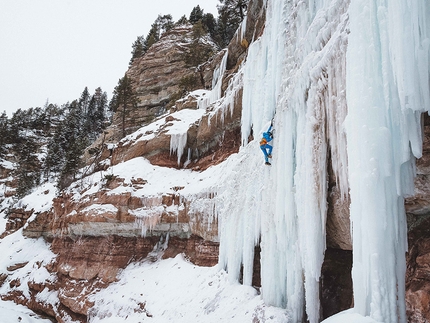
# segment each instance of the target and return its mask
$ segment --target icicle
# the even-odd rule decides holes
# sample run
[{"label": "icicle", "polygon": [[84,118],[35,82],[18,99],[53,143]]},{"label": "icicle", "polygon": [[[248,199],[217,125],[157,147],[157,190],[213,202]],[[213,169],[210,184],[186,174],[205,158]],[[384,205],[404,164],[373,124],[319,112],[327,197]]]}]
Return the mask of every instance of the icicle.
[{"label": "icicle", "polygon": [[[343,195],[348,193],[346,140],[342,125],[346,114],[345,88],[337,86],[345,80],[345,61],[347,8],[348,4],[343,1],[319,2],[315,6],[315,18],[311,20],[310,9],[303,1],[291,2],[274,0],[268,2],[266,26],[262,37],[250,45],[246,61],[243,67],[242,142],[240,171],[234,171],[229,182],[220,189],[218,197],[220,234],[220,263],[227,268],[231,277],[237,278],[243,264],[244,283],[251,283],[253,248],[261,240],[261,268],[262,294],[266,303],[287,308],[293,322],[302,322],[304,307],[311,323],[319,322],[319,282],[325,247],[325,222],[326,217],[328,150],[335,159],[333,169]],[[274,122],[273,158],[271,167],[266,166],[258,145],[259,137],[273,118]],[[249,142],[251,133],[255,139]]]},{"label": "icicle", "polygon": [[143,207],[132,210],[128,210],[130,214],[136,217],[135,222],[136,226],[141,229],[141,235],[145,238],[148,231],[152,231],[159,222],[161,218],[161,216],[164,211],[164,207],[162,204],[162,197],[158,196],[156,197],[146,197],[142,198],[142,203]]},{"label": "icicle", "polygon": [[227,113],[230,113],[230,116],[233,116],[234,109],[238,95],[239,91],[242,89],[243,85],[242,81],[243,73],[241,69],[229,80],[229,83],[223,97],[219,100],[215,102],[213,111],[209,114],[208,123],[210,123],[213,117],[220,118],[222,123],[224,123],[224,120]]},{"label": "icicle", "polygon": [[[319,281],[325,246],[325,226],[327,207],[327,168],[331,166],[342,196],[347,197],[350,188],[354,260],[353,278],[356,311],[377,321],[390,322],[405,322],[404,287],[406,232],[403,196],[413,193],[414,159],[421,156],[420,112],[430,109],[429,84],[430,10],[425,0],[407,2],[400,0],[386,1],[354,0],[348,12],[349,2],[340,0],[287,1],[273,0],[268,2],[266,27],[262,37],[250,45],[243,71],[242,147],[238,157],[240,164],[218,192],[217,203],[220,237],[220,264],[227,268],[232,279],[238,279],[243,265],[243,282],[249,284],[252,279],[253,249],[261,238],[261,273],[263,298],[268,304],[287,307],[294,323],[303,321],[303,306],[311,323],[319,322]],[[274,134],[272,167],[266,167],[256,139],[274,117]],[[351,22],[349,34],[348,16]],[[249,142],[252,133],[255,139]]]},{"label": "icicle", "polygon": [[[211,235],[218,232],[216,227],[218,223],[216,220],[216,197],[217,193],[213,188],[209,188],[209,190],[192,196],[187,197],[189,203],[187,205],[188,209],[187,211],[190,218],[190,227],[196,229],[196,231],[200,230],[203,234],[210,235],[210,239],[213,241],[217,241],[218,235]],[[212,227],[215,226],[215,229]]]},{"label": "icicle", "polygon": [[202,99],[198,101],[198,105],[199,109],[206,109],[208,106],[221,98],[221,90],[223,77],[226,70],[228,54],[228,50],[225,50],[225,53],[222,59],[220,64],[214,71],[212,81],[212,89],[210,93]]},{"label": "icicle", "polygon": [[185,147],[187,143],[187,132],[183,133],[180,133],[170,134],[170,154],[175,153],[177,154],[177,161],[179,167],[181,160]]},{"label": "icicle", "polygon": [[236,41],[239,43],[241,43],[244,38],[244,37],[246,30],[246,25],[247,21],[246,16],[242,21],[237,30],[236,31],[235,35],[232,37],[236,37]]},{"label": "icicle", "polygon": [[371,1],[357,0],[352,2],[349,12],[351,29],[347,59],[347,83],[348,115],[346,125],[348,143],[349,173],[353,243],[353,281],[355,310],[360,314],[384,322],[406,322],[405,305],[405,253],[407,249],[404,196],[413,192],[414,159],[421,156],[420,112],[429,111],[429,57],[430,15],[427,0],[407,1],[400,0],[386,1]]}]

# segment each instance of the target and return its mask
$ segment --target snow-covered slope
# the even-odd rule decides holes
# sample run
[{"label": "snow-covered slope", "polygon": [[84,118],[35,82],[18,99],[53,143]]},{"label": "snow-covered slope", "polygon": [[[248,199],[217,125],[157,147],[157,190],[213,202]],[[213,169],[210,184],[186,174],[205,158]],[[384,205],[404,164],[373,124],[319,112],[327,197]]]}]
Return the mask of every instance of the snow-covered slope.
[{"label": "snow-covered slope", "polygon": [[1,315],[0,322],[5,323],[15,322],[28,323],[50,323],[51,321],[47,319],[43,319],[39,316],[31,311],[27,308],[21,305],[17,305],[11,301],[0,301],[0,305]]},{"label": "snow-covered slope", "polygon": [[[141,322],[147,320],[153,322],[250,322],[254,321],[280,323],[289,322],[289,315],[284,309],[266,305],[258,289],[240,283],[220,266],[210,267],[200,267],[192,264],[181,255],[171,259],[161,260],[163,247],[157,246],[149,260],[132,263],[120,272],[115,283],[111,284],[107,289],[93,292],[89,299],[94,305],[88,313],[88,322]],[[181,193],[185,198],[216,191],[222,183],[230,184],[228,177],[247,161],[253,160],[257,169],[261,166],[260,160],[252,157],[257,147],[253,144],[246,147],[240,152],[231,156],[223,163],[209,168],[202,172],[164,168],[151,165],[143,158],[137,158],[109,168],[101,174],[95,173],[82,182],[80,188],[76,187],[70,188],[70,193],[74,193],[74,199],[83,198],[78,191],[84,187],[85,194],[90,195],[92,190],[99,190],[103,173],[113,173],[123,178],[127,184],[131,179],[145,174],[147,182],[141,191],[135,193],[140,196],[157,196],[174,186],[183,186]],[[22,283],[12,290],[28,297],[29,285],[50,283],[58,278],[50,273],[44,267],[55,260],[55,256],[49,249],[49,244],[45,243],[42,238],[36,240],[22,237],[22,229],[0,240],[0,252],[6,261],[2,263],[1,271],[9,274],[0,290],[1,294],[7,294],[16,279]],[[50,208],[46,201],[54,199],[55,193],[53,187],[43,186],[21,201],[38,213]],[[46,288],[38,297],[41,303],[55,305],[59,303],[59,293]],[[142,210],[136,218],[152,216],[150,210]],[[129,191],[130,187],[126,185],[116,188],[122,192]],[[76,322],[71,317],[63,316],[64,322]],[[155,228],[145,225],[142,229],[145,233]],[[22,268],[7,268],[18,264],[23,264]],[[201,207],[208,207],[203,201]],[[136,225],[144,223],[137,220]]]},{"label": "snow-covered slope", "polygon": [[169,259],[154,263],[149,262],[133,264],[124,269],[118,277],[118,282],[112,284],[106,289],[92,296],[91,300],[95,302],[94,308],[89,315],[89,323],[106,322],[141,322],[147,320],[151,322],[237,322],[237,323],[258,321],[262,322],[283,323],[288,321],[287,314],[283,309],[267,306],[254,288],[236,283],[229,282],[227,273],[217,266],[209,268],[195,266],[179,255],[175,258]]}]

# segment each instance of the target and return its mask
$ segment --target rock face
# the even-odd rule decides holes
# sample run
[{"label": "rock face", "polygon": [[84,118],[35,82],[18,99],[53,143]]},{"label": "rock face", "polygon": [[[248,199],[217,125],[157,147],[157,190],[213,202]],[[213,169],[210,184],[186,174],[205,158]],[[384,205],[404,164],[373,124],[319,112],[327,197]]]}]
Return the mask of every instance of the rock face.
[{"label": "rock face", "polygon": [[[171,154],[171,136],[164,132],[169,129],[170,119],[166,118],[163,123],[158,132],[154,132],[155,138],[146,139],[138,138],[130,140],[124,140],[120,142],[113,152],[110,164],[114,165],[138,157],[142,156],[148,159],[153,165],[172,167],[182,167],[188,158],[192,161],[186,166],[189,168],[195,168],[204,169],[211,165],[217,164],[233,153],[239,151],[240,142],[241,90],[235,98],[235,103],[233,113],[220,116],[224,112],[219,112],[217,116],[213,117],[208,114],[204,115],[196,124],[191,126],[187,132],[186,139],[185,151],[190,151],[191,155],[184,155],[178,164],[177,154]],[[107,150],[104,155],[108,154]]]},{"label": "rock face", "polygon": [[322,318],[324,319],[339,312],[347,309],[353,307],[352,279],[350,274],[352,267],[352,252],[347,250],[328,248],[325,253],[325,259],[322,267],[321,284],[321,296]]},{"label": "rock face", "polygon": [[5,231],[0,235],[0,239],[16,231],[25,225],[25,224],[30,217],[32,213],[31,211],[19,210],[13,210],[15,211],[11,212],[8,218],[8,222],[6,224]]},{"label": "rock face", "polygon": [[406,299],[408,318],[408,322],[419,323],[430,322],[430,228],[430,219],[428,218],[421,222],[420,225],[413,229],[409,233],[409,248],[407,260],[406,291]]},{"label": "rock face", "polygon": [[234,69],[238,62],[240,62],[246,58],[246,51],[248,47],[252,42],[260,37],[264,30],[266,15],[266,8],[263,3],[263,0],[250,0],[248,4],[248,12],[246,18],[245,25],[242,25],[238,30],[235,37],[231,41],[228,47],[229,55],[227,62],[227,69]]},{"label": "rock face", "polygon": [[413,323],[419,323],[430,322],[430,217],[430,159],[430,117],[426,114],[423,118],[424,131],[423,152],[423,157],[417,160],[417,175],[415,181],[415,194],[405,200],[405,207],[408,218],[408,246],[406,282],[406,299],[408,318],[408,322]]},{"label": "rock face", "polygon": [[[113,176],[105,179],[100,189],[90,193],[91,187],[82,187],[77,195],[64,194],[55,197],[52,210],[35,215],[31,211],[15,210],[10,218],[9,233],[22,227],[30,216],[32,220],[24,227],[23,234],[31,238],[43,237],[51,243],[52,250],[57,256],[47,270],[56,277],[55,282],[29,286],[30,298],[18,293],[12,285],[4,299],[13,299],[60,322],[66,322],[68,317],[79,322],[86,322],[88,313],[93,304],[87,298],[98,289],[103,288],[114,281],[119,270],[131,262],[144,260],[154,261],[162,257],[173,257],[181,253],[195,265],[212,266],[218,262],[218,226],[216,218],[196,210],[193,204],[196,199],[200,202],[207,200],[210,206],[213,196],[188,197],[181,194],[182,187],[173,187],[156,197],[138,195],[137,191],[146,185],[145,178],[134,178],[129,182],[122,178]],[[180,168],[185,167],[201,170],[221,162],[240,148],[241,90],[234,94],[234,108],[226,113],[210,106],[195,123],[190,126],[186,134],[187,143],[183,150],[193,151],[191,155],[180,158],[171,152],[171,136],[167,133],[172,124],[181,120],[173,116],[161,117],[158,130],[152,130],[147,139],[145,133],[125,138],[115,145],[106,145],[96,160],[88,158],[87,163],[97,171],[109,165],[117,165],[137,157],[144,157],[154,165]],[[142,105],[127,118],[127,128],[129,132],[148,123],[166,110],[180,89],[178,85],[184,76],[197,76],[201,81],[197,86],[206,88],[211,86],[213,70],[218,67],[226,52],[221,52],[198,69],[189,69],[180,58],[191,31],[189,27],[174,29],[158,43],[143,57],[135,61],[127,73],[134,80]],[[50,291],[57,291],[59,302],[56,306],[38,303],[36,295],[46,288]],[[119,134],[119,119],[117,115],[114,123],[95,145],[115,141]],[[190,98],[175,105],[173,112],[198,108],[197,98]],[[153,216],[140,218],[134,214],[143,207]],[[115,189],[127,187],[127,193],[114,193]],[[229,71],[222,88],[227,89]]]},{"label": "rock face", "polygon": [[[112,235],[103,237],[99,236],[90,237],[86,236],[70,238],[66,237],[57,237],[52,240],[52,251],[57,254],[56,260],[46,269],[57,278],[51,283],[38,284],[34,283],[29,284],[30,298],[17,291],[14,287],[20,285],[21,281],[15,281],[10,287],[10,292],[6,295],[2,295],[2,299],[15,301],[25,305],[37,312],[42,313],[53,318],[58,322],[69,322],[68,317],[77,322],[87,322],[88,312],[93,304],[88,300],[88,296],[101,288],[105,288],[116,279],[119,270],[126,267],[130,262],[135,262],[147,259],[154,261],[161,257],[173,257],[182,252],[189,260],[198,265],[205,266],[214,266],[217,262],[218,244],[203,239],[194,235],[187,239],[172,238],[169,242],[167,249],[163,250],[156,247],[160,237],[123,237]],[[44,291],[58,291],[59,304],[54,307],[50,304],[37,302],[37,293]],[[8,268],[9,271],[17,270],[18,266],[14,268]]]},{"label": "rock face", "polygon": [[[65,194],[56,198],[51,211],[38,214],[23,230],[24,235],[31,238],[43,237],[51,243],[51,249],[58,257],[46,268],[56,279],[46,283],[30,284],[30,297],[21,294],[14,288],[22,283],[16,280],[9,291],[3,298],[16,300],[34,310],[54,318],[59,322],[67,322],[67,316],[79,322],[86,322],[88,313],[93,304],[88,300],[88,296],[100,288],[104,288],[115,280],[119,270],[126,267],[130,263],[144,260],[155,261],[160,258],[173,257],[181,253],[195,264],[202,266],[214,266],[218,261],[217,222],[215,218],[211,226],[207,222],[210,216],[196,212],[192,205],[193,202],[179,196],[182,187],[172,188],[179,193],[167,193],[156,197],[142,197],[134,195],[134,191],[145,185],[145,179],[132,179],[130,183],[121,178],[114,178],[106,184],[104,188],[88,195],[88,187],[83,187],[81,193],[73,196]],[[45,289],[58,292],[59,304],[55,305],[42,304],[37,301],[37,294]],[[152,214],[150,218],[140,219],[132,212],[143,207]],[[129,187],[129,193],[114,194],[114,188]],[[17,264],[8,271],[16,270],[21,264]],[[146,229],[149,220],[151,229]]]},{"label": "rock face", "polygon": [[[181,96],[187,91],[204,88],[210,89],[213,71],[219,62],[215,57],[199,69],[195,66],[188,66],[185,60],[185,55],[189,54],[191,46],[195,39],[193,35],[193,27],[190,23],[174,27],[163,35],[160,40],[150,47],[144,56],[134,59],[132,64],[126,74],[132,81],[139,101],[137,108],[129,111],[126,116],[125,129],[130,133],[147,124],[170,109]],[[199,50],[215,53],[219,51],[217,46],[206,34],[199,42]],[[115,113],[112,125],[120,130],[122,121],[121,113]],[[110,141],[120,139],[121,133],[113,132],[114,136],[107,139]]]}]

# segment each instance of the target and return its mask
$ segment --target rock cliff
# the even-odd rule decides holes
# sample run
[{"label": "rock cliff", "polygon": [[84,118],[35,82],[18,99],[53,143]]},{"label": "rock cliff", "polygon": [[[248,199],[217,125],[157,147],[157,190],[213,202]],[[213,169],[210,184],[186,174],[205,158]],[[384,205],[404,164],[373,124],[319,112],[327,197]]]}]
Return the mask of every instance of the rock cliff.
[{"label": "rock cliff", "polygon": [[[214,266],[218,261],[218,225],[213,213],[213,195],[205,192],[183,193],[188,189],[187,185],[173,183],[162,188],[156,196],[146,196],[143,192],[146,186],[153,185],[153,180],[145,177],[145,172],[141,173],[141,177],[125,178],[113,173],[105,173],[103,178],[76,183],[55,198],[49,211],[35,214],[33,209],[15,209],[11,211],[4,236],[23,228],[23,236],[34,239],[42,237],[49,242],[56,257],[46,268],[55,278],[50,283],[28,284],[30,295],[20,292],[20,280],[10,281],[7,272],[2,278],[2,284],[9,284],[9,291],[1,297],[6,300],[13,300],[60,322],[85,322],[93,303],[88,299],[91,294],[115,281],[118,271],[134,261],[172,257],[182,253],[194,264],[202,266]],[[220,68],[228,50],[219,51],[209,38],[202,42],[215,53],[209,61],[196,67],[187,66],[183,58],[192,40],[192,25],[183,25],[170,30],[140,58],[135,60],[126,73],[133,81],[140,103],[127,117],[125,127],[130,135],[121,139],[121,119],[118,112],[114,117],[112,126],[89,149],[102,146],[102,153],[95,158],[86,155],[86,164],[96,172],[124,164],[143,157],[153,165],[178,169],[185,168],[201,171],[220,163],[240,148],[241,88],[231,94],[231,103],[221,107],[208,101],[213,85],[213,71]],[[229,69],[219,76],[219,96],[226,91],[244,56],[247,47],[237,36],[229,46]],[[196,115],[180,135],[187,143],[178,150],[172,150],[172,129],[189,120],[191,113]],[[58,294],[58,302],[47,304],[38,301],[39,293],[47,291]],[[179,99],[178,94],[185,93],[180,81],[188,78],[195,81],[186,89],[191,94]],[[259,19],[259,29],[263,24],[261,2],[258,17],[254,14],[252,19]],[[201,104],[207,105],[205,109],[198,109]],[[9,274],[14,272],[15,268],[9,268]],[[194,89],[203,89],[195,93]]]}]

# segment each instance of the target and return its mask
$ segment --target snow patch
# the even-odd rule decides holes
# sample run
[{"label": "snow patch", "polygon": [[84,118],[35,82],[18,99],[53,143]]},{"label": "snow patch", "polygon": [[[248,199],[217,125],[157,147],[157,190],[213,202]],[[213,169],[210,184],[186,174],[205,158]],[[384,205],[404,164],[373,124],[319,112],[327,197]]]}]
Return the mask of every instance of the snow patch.
[{"label": "snow patch", "polygon": [[190,322],[201,323],[235,322],[239,323],[250,322],[259,318],[261,322],[282,323],[290,322],[284,310],[270,307],[265,305],[255,289],[251,287],[229,282],[227,273],[216,266],[211,268],[195,266],[184,259],[183,255],[179,255],[175,258],[163,260],[152,263],[148,262],[129,265],[118,277],[118,282],[112,284],[106,289],[91,296],[91,300],[96,303],[90,311],[88,322],[93,323],[101,322],[105,323],[122,321],[123,322],[139,322],[147,318],[155,323],[172,321],[180,323]]}]

